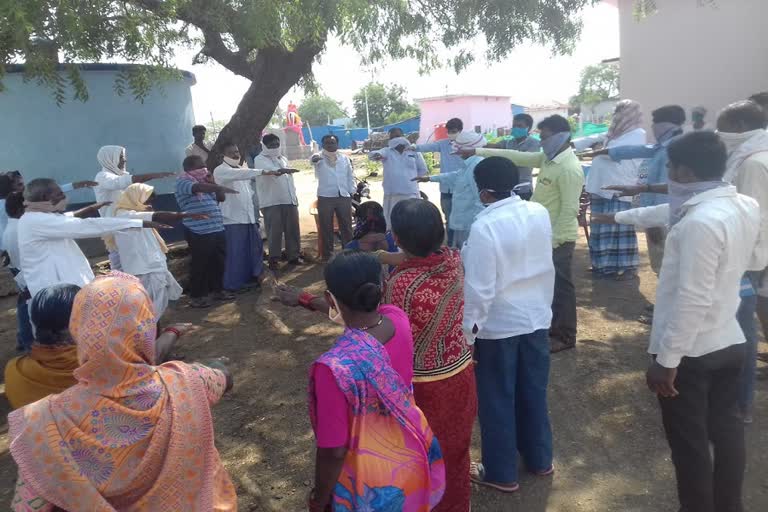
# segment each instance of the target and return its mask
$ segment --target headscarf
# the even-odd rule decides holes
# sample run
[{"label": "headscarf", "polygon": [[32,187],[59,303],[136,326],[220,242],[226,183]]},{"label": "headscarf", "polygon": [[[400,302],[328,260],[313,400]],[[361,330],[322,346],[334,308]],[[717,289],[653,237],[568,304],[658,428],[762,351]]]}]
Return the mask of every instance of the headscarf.
[{"label": "headscarf", "polygon": [[102,146],[98,151],[96,156],[98,163],[102,166],[102,170],[110,172],[117,175],[122,175],[126,173],[126,170],[118,167],[121,155],[125,156],[125,148],[120,146],[109,145],[107,146]]},{"label": "headscarf", "polygon": [[607,134],[605,143],[607,146],[608,142],[642,126],[642,114],[640,104],[633,100],[622,100],[617,104],[613,118]]},{"label": "headscarf", "polygon": [[354,233],[354,239],[358,240],[370,233],[381,233],[383,234],[387,232],[387,224],[385,219],[383,207],[378,203],[374,201],[368,201],[360,204],[356,212],[356,225]]},{"label": "headscarf", "polygon": [[[114,207],[115,216],[119,210],[144,212],[150,209],[145,203],[154,192],[154,187],[143,183],[134,183],[129,186],[123,191]],[[159,245],[161,250],[164,254],[168,254],[168,248],[165,242],[155,228],[151,230]]]},{"label": "headscarf", "polygon": [[214,501],[235,501],[234,489],[222,465],[213,443],[213,428],[209,404],[217,400],[206,390],[203,371],[209,376],[221,376],[210,369],[174,362],[155,366],[156,321],[151,299],[136,277],[113,272],[85,286],[75,298],[69,330],[76,341],[80,366],[74,373],[77,384],[58,395],[52,395],[9,414],[10,451],[18,466],[21,479],[42,498],[64,510],[116,511],[135,512],[142,510],[214,510]]},{"label": "headscarf", "polygon": [[483,134],[472,132],[462,131],[456,138],[453,143],[454,148],[457,150],[482,148],[486,146],[487,142]]}]

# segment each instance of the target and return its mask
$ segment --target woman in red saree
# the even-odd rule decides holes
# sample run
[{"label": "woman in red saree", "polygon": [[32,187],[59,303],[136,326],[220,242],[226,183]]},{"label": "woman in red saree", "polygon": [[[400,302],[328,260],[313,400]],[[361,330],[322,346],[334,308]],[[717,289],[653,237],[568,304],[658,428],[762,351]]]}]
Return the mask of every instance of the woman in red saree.
[{"label": "woman in red saree", "polygon": [[432,203],[419,199],[410,199],[396,204],[391,215],[391,225],[397,244],[403,252],[397,255],[378,253],[383,263],[398,263],[385,283],[384,302],[401,308],[408,316],[413,331],[414,343],[414,370],[413,385],[416,404],[421,408],[440,443],[445,461],[447,486],[443,500],[435,510],[439,512],[468,512],[470,508],[471,489],[469,476],[471,435],[477,411],[476,385],[471,352],[462,331],[464,300],[464,275],[459,251],[442,245],[445,233],[440,212]]}]

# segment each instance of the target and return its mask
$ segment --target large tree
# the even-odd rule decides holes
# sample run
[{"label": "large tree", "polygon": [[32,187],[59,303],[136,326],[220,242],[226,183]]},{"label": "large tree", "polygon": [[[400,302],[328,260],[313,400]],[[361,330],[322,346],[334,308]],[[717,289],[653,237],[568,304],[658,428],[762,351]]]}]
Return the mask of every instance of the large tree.
[{"label": "large tree", "polygon": [[396,85],[386,86],[380,83],[372,82],[363,87],[353,98],[353,104],[355,113],[354,120],[360,126],[366,126],[369,117],[372,128],[378,126],[418,115],[418,107],[410,102],[406,96],[406,91],[403,87]]},{"label": "large tree", "polygon": [[495,61],[509,54],[515,46],[528,40],[548,45],[556,53],[570,52],[582,29],[578,11],[598,0],[330,0],[4,0],[0,4],[0,63],[25,62],[27,76],[51,86],[60,102],[66,100],[66,92],[73,85],[75,99],[87,100],[87,90],[74,63],[116,59],[146,65],[127,72],[115,86],[141,97],[166,73],[180,44],[197,49],[196,62],[214,61],[252,82],[227,125],[221,130],[217,146],[226,138],[246,148],[268,123],[280,99],[296,84],[312,87],[311,65],[324,50],[330,36],[358,50],[364,65],[390,58],[413,58],[423,71],[447,64],[459,70],[475,59],[476,38],[484,39],[485,57]]},{"label": "large tree", "polygon": [[304,98],[299,107],[299,114],[303,121],[307,121],[312,126],[324,125],[334,119],[339,118],[346,117],[346,113],[341,106],[339,102],[326,95],[320,94],[313,94]]},{"label": "large tree", "polygon": [[620,77],[620,70],[618,64],[608,63],[603,64],[593,65],[588,66],[582,71],[581,76],[578,93],[569,100],[572,108],[578,109],[584,104],[590,105],[611,99],[616,99],[619,97]]}]

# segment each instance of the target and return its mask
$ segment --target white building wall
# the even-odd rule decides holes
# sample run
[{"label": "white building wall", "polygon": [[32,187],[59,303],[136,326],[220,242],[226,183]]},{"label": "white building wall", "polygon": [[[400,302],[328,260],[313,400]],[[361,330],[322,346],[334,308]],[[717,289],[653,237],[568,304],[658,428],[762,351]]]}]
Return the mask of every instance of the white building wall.
[{"label": "white building wall", "polygon": [[[648,114],[657,107],[668,104],[679,104],[685,108],[690,122],[690,109],[701,104],[708,109],[707,122],[713,126],[718,112],[731,102],[743,99],[756,92],[768,90],[768,0],[716,0],[716,7],[700,6],[698,0],[655,0],[659,12],[643,20],[635,20],[632,14],[633,0],[619,0],[620,13],[621,65],[621,97],[639,101]],[[646,124],[650,126],[650,115],[646,115]]]}]

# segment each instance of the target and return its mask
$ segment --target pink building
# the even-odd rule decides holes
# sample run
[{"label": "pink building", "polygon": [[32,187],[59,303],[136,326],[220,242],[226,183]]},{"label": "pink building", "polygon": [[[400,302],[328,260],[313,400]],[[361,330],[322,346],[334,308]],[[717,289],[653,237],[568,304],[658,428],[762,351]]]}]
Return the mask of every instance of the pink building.
[{"label": "pink building", "polygon": [[501,127],[510,127],[512,122],[512,114],[509,96],[463,95],[449,95],[436,97],[416,99],[421,111],[420,132],[419,143],[434,139],[434,132],[437,126],[444,124],[449,119],[455,117],[459,118],[463,121],[464,129],[470,131],[489,132]]}]

